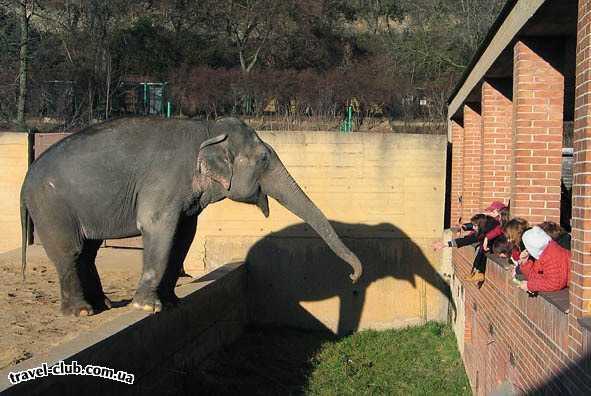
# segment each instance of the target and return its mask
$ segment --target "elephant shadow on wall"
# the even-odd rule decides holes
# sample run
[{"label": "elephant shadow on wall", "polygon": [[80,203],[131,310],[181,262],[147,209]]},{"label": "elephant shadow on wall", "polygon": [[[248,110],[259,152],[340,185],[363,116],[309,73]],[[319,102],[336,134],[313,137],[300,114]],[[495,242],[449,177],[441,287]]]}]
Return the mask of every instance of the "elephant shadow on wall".
[{"label": "elephant shadow on wall", "polygon": [[455,309],[448,284],[433,267],[418,245],[399,229],[391,224],[383,223],[375,226],[343,223],[331,221],[333,227],[346,244],[361,260],[364,270],[363,275],[357,284],[352,284],[348,276],[350,268],[330,250],[306,223],[294,225],[268,235],[256,243],[249,251],[246,259],[247,265],[250,321],[256,325],[290,326],[313,330],[329,330],[339,335],[349,334],[363,327],[383,328],[415,323],[428,319],[445,319]]}]

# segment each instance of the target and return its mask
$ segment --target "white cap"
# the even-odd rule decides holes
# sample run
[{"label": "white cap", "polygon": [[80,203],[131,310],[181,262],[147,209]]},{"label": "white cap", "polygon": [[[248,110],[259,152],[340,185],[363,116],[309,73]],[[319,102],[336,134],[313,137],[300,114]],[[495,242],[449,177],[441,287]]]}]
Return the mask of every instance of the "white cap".
[{"label": "white cap", "polygon": [[536,259],[540,259],[539,258],[541,254],[546,247],[552,240],[550,236],[543,230],[539,226],[535,226],[530,229],[524,232],[522,236],[522,240],[525,247],[529,254]]}]

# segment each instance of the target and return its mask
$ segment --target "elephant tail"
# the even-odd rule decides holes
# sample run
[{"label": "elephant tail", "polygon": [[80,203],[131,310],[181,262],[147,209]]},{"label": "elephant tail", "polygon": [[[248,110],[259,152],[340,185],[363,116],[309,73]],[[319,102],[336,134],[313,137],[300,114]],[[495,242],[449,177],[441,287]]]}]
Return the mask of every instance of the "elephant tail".
[{"label": "elephant tail", "polygon": [[20,205],[21,229],[22,244],[21,247],[21,270],[23,283],[25,280],[25,273],[27,258],[26,254],[27,250],[29,231],[30,219],[29,215],[28,210],[24,201],[24,198],[21,194]]}]

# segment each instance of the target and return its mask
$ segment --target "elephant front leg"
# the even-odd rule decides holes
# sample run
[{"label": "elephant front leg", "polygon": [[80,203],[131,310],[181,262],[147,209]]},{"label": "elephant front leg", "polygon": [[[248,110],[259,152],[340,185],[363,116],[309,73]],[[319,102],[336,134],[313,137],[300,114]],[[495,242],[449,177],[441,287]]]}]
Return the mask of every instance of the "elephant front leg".
[{"label": "elephant front leg", "polygon": [[176,224],[173,226],[162,226],[142,230],[144,248],[143,255],[143,270],[132,304],[134,308],[141,309],[150,312],[159,312],[163,309],[163,304],[159,294],[160,286],[170,260],[171,252]]},{"label": "elephant front leg", "polygon": [[165,304],[170,304],[174,305],[178,303],[178,298],[174,291],[177,281],[183,272],[183,264],[193,241],[196,232],[197,220],[197,215],[191,216],[184,216],[180,219],[173,242],[171,253],[169,257],[169,262],[160,285],[158,292]]}]

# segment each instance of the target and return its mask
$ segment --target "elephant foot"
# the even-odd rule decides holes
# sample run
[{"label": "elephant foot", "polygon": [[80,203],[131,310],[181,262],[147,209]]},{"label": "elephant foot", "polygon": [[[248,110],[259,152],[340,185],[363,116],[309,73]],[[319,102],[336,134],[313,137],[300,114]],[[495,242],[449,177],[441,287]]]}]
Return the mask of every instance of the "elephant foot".
[{"label": "elephant foot", "polygon": [[169,293],[162,296],[162,300],[164,304],[165,308],[171,308],[176,306],[180,303],[180,299],[174,293],[170,294]]},{"label": "elephant foot", "polygon": [[108,310],[112,308],[112,303],[110,299],[108,298],[103,294],[101,295],[89,298],[89,300],[92,306],[95,310],[97,312]]},{"label": "elephant foot", "polygon": [[112,301],[108,298],[105,296],[103,302],[106,308],[107,309],[111,309],[112,307]]},{"label": "elephant foot", "polygon": [[83,316],[89,316],[94,315],[95,311],[91,305],[85,301],[81,301],[71,302],[62,302],[61,307],[61,311],[63,315],[80,317]]},{"label": "elephant foot", "polygon": [[162,303],[155,293],[144,294],[136,293],[133,299],[132,304],[133,308],[153,313],[161,312],[163,308],[163,304]]}]

